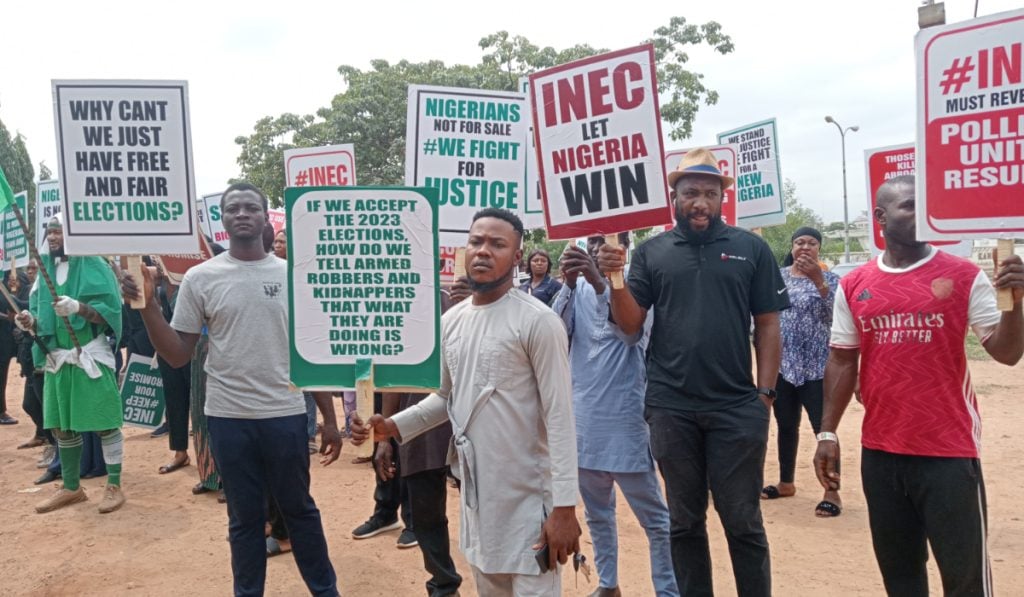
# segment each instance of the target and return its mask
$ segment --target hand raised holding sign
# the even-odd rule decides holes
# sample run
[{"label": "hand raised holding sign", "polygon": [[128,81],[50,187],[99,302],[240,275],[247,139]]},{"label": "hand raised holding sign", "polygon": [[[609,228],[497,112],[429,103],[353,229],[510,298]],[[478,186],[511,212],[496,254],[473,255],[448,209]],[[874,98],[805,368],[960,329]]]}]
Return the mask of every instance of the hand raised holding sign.
[{"label": "hand raised holding sign", "polygon": [[143,285],[140,287],[136,279],[124,269],[120,278],[122,296],[126,302],[138,301],[143,298],[148,305],[155,296],[155,279],[156,275],[155,268],[149,267],[143,267],[141,270],[143,278]]},{"label": "hand raised holding sign", "polygon": [[[998,292],[1000,301],[1000,310],[1008,311],[1021,304],[1024,299],[1024,263],[1020,256],[1013,254],[1013,240],[1008,241],[1000,241],[999,248],[993,251],[994,278],[993,283]],[[1000,262],[1000,253],[1008,256]]]}]

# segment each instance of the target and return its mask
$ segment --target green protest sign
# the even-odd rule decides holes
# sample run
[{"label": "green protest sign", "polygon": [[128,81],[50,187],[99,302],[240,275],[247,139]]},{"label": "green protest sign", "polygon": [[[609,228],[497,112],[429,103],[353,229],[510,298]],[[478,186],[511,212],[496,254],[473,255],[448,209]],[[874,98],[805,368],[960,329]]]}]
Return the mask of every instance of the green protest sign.
[{"label": "green protest sign", "polygon": [[124,418],[124,423],[140,427],[154,429],[162,423],[164,418],[165,402],[163,381],[158,368],[154,366],[152,358],[133,354],[129,360],[121,390]]},{"label": "green protest sign", "polygon": [[432,389],[440,384],[440,329],[438,225],[437,221],[438,190],[433,188],[391,187],[293,187],[285,190],[288,238],[291,382],[300,388],[356,388],[357,366],[371,362],[374,387],[386,389]]},{"label": "green protest sign", "polygon": [[[28,242],[24,231],[19,224],[14,212],[13,206],[8,206],[2,213],[3,253],[3,265],[1,269],[5,271],[10,270],[12,257],[18,264],[23,265],[27,264],[29,252]],[[16,204],[23,214],[27,213],[27,192],[22,192],[15,195]]]}]

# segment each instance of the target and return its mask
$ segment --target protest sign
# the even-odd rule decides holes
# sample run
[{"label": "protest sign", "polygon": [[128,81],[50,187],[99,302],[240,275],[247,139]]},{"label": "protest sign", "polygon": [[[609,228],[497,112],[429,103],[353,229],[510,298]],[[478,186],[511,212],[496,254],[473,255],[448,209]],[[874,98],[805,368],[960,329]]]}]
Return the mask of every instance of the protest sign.
[{"label": "protest sign", "polygon": [[36,246],[39,251],[44,253],[48,251],[46,240],[46,230],[47,224],[55,215],[61,211],[60,192],[59,182],[55,180],[37,182],[37,192],[35,214],[35,224]]},{"label": "protest sign", "polygon": [[[704,147],[717,159],[719,169],[724,176],[736,177],[737,145],[720,145]],[[721,205],[721,218],[725,223],[733,226],[737,226],[736,203],[736,183],[724,190]],[[665,155],[665,166],[667,173],[676,170],[682,157],[695,147],[690,149],[668,151]]]},{"label": "protest sign", "polygon": [[447,246],[465,246],[474,213],[481,209],[490,207],[503,208],[521,214],[526,179],[526,141],[528,126],[526,99],[521,93],[409,85],[405,181],[408,186],[424,186],[438,188],[439,228],[441,244]]},{"label": "protest sign", "polygon": [[286,224],[286,215],[283,209],[272,208],[268,210],[268,219],[271,226],[274,230],[275,235],[285,228]]},{"label": "protest sign", "polygon": [[180,285],[183,278],[186,272],[193,267],[213,257],[212,252],[205,238],[199,237],[200,252],[195,254],[160,255],[157,258],[165,274],[170,282],[175,285]]},{"label": "protest sign", "polygon": [[776,121],[772,118],[718,134],[718,143],[737,145],[736,187],[737,201],[737,225],[749,229],[759,227],[784,224],[786,220],[782,180],[779,162],[779,154]]},{"label": "protest sign", "polygon": [[920,184],[916,188],[917,236],[923,240],[960,240],[972,238],[1009,238],[1024,233],[1024,90],[1021,84],[1024,67],[1024,10],[1016,10],[951,25],[923,28],[915,38],[918,73],[917,152]]},{"label": "protest sign", "polygon": [[[379,388],[436,388],[439,383],[439,359],[440,313],[438,272],[437,189],[430,188],[373,187],[289,188],[285,190],[288,238],[291,382],[302,388],[355,388],[361,362],[371,362],[374,385]],[[266,292],[282,292],[282,288],[268,288]]]},{"label": "protest sign", "polygon": [[455,276],[455,267],[456,247],[449,247],[441,246],[439,249],[439,282],[443,285],[449,285],[454,282]]},{"label": "protest sign", "polygon": [[[27,263],[29,254],[29,243],[24,231],[19,223],[12,207],[7,207],[2,213],[2,231],[3,237],[2,260],[2,271],[7,271],[11,269],[12,258],[17,263],[23,265]],[[23,191],[14,195],[15,201],[22,214],[27,213],[27,193]]]},{"label": "protest sign", "polygon": [[666,224],[672,219],[665,179],[663,149],[653,46],[649,44],[584,59],[535,73],[530,76],[533,123],[548,238],[552,240],[572,239],[579,236],[606,235],[632,229]]},{"label": "protest sign", "polygon": [[[915,149],[912,143],[903,144],[865,150],[865,160],[867,187],[867,205],[869,240],[869,248],[873,256],[885,251],[885,241],[881,230],[878,226],[873,215],[878,189],[887,181],[900,175],[914,175],[916,170]],[[956,255],[966,257],[970,255],[972,248],[972,242],[942,241],[934,241],[929,244]]]},{"label": "protest sign", "polygon": [[295,148],[284,151],[285,173],[286,187],[331,186],[356,186],[355,152],[352,144],[336,145],[308,148]]},{"label": "protest sign", "polygon": [[63,210],[65,249],[69,255],[134,255],[193,252],[197,251],[194,181],[190,132],[187,82],[181,81],[118,81],[56,80],[52,82]]},{"label": "protest sign", "polygon": [[[536,229],[545,227],[543,204],[541,196],[539,170],[532,119],[528,119],[529,123],[527,134],[527,139],[524,143],[525,148],[525,159],[526,181],[523,196],[523,210],[521,216],[525,229]],[[519,89],[525,96],[529,97],[529,77],[520,77]]]},{"label": "protest sign", "polygon": [[220,208],[220,201],[222,193],[203,195],[197,202],[197,215],[202,232],[208,236],[215,243],[220,244],[226,248],[229,237],[223,225]]},{"label": "protest sign", "polygon": [[129,359],[121,389],[124,423],[153,430],[163,423],[165,406],[163,382],[160,372],[153,357],[146,357],[133,353]]}]

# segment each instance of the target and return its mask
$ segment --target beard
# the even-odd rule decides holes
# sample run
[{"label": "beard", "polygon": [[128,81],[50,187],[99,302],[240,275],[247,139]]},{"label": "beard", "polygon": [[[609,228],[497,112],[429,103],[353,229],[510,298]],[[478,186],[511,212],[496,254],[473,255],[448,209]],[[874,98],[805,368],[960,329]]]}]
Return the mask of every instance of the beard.
[{"label": "beard", "polygon": [[515,269],[514,265],[506,274],[490,282],[478,282],[470,276],[467,277],[470,290],[475,293],[486,293],[497,289],[500,287],[513,277]]},{"label": "beard", "polygon": [[53,259],[55,261],[59,261],[64,259],[66,257],[63,245],[56,249],[49,248],[49,254]]},{"label": "beard", "polygon": [[682,231],[688,240],[697,244],[704,244],[709,240],[713,238],[713,234],[717,231],[718,226],[721,221],[721,212],[717,213],[709,214],[709,222],[707,227],[703,230],[696,230],[691,227],[689,218],[684,215],[681,210],[677,207],[675,211],[676,224]]}]

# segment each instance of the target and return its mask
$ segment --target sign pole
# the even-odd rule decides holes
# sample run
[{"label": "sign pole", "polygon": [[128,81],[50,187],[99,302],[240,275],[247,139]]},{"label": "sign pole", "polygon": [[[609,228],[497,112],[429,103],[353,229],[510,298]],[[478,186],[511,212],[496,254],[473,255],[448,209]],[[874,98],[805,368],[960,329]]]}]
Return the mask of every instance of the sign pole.
[{"label": "sign pole", "polygon": [[[994,275],[998,270],[1000,260],[1014,254],[1014,239],[998,239],[997,244],[994,268]],[[1013,290],[1010,288],[997,289],[997,306],[1000,311],[1013,311]]]},{"label": "sign pole", "polygon": [[[623,272],[621,271],[609,272],[612,289],[621,289],[625,287],[624,283]],[[605,236],[605,241],[608,245],[616,248],[620,246],[617,234],[609,234]]]},{"label": "sign pole", "polygon": [[[53,300],[56,301],[57,297],[56,289],[54,284],[42,262],[41,257],[34,243],[27,243],[32,257],[39,265],[38,271],[43,278]],[[81,346],[68,318],[65,316],[60,317],[74,345],[79,354],[81,353]],[[29,229],[16,201],[11,206],[18,222],[25,234],[27,239],[30,237]]]},{"label": "sign pole", "polygon": [[[144,279],[142,270],[143,264],[141,256],[136,255],[122,256],[122,268],[126,271],[139,283],[144,283]],[[138,297],[130,301],[131,308],[135,310],[140,310],[146,307],[146,299],[144,293],[140,293]]]},{"label": "sign pole", "polygon": [[[360,419],[366,422],[374,413],[374,397],[373,364],[371,359],[356,359],[356,411]],[[374,436],[371,427],[369,436],[363,444],[354,447],[357,457],[371,457],[373,452]]]}]

